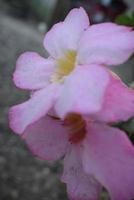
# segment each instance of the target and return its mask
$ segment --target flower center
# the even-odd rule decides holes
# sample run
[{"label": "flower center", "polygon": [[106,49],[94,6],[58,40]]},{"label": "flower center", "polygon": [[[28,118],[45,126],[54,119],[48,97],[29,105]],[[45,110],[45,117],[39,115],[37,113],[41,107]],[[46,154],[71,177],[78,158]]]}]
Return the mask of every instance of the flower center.
[{"label": "flower center", "polygon": [[[62,124],[68,128],[69,134],[69,141],[71,144],[75,144],[78,143],[84,139],[86,135],[86,123],[84,119],[83,119],[81,115],[73,113],[69,114],[68,114],[64,120]],[[56,120],[60,121],[60,118],[56,116],[48,114],[50,115],[47,115],[53,119],[54,120]]]},{"label": "flower center", "polygon": [[64,76],[66,76],[70,74],[73,70],[75,67],[76,56],[76,52],[71,50],[69,51],[67,51],[64,57],[60,59],[57,60],[57,67],[55,72],[51,78],[51,81],[54,82],[63,82],[64,78]]},{"label": "flower center", "polygon": [[69,141],[73,144],[78,143],[85,138],[86,132],[86,123],[82,117],[80,116],[82,115],[76,114],[70,114],[65,118],[64,123],[65,126],[69,126],[70,129],[69,134],[70,138],[69,136]]}]

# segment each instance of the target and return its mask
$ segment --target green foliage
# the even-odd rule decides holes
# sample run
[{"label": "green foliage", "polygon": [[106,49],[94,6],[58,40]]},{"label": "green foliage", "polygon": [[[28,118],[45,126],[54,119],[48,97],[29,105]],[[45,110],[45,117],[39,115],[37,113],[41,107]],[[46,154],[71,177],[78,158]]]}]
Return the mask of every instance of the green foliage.
[{"label": "green foliage", "polygon": [[131,88],[134,89],[134,80],[130,85]]},{"label": "green foliage", "polygon": [[122,25],[130,26],[134,27],[134,12],[130,13],[132,14],[122,14],[117,17],[115,21],[117,24]]},{"label": "green foliage", "polygon": [[113,125],[113,126],[118,128],[122,130],[127,133],[128,136],[132,142],[133,144],[134,142],[134,118],[133,118],[129,119],[129,120],[125,122],[121,122]]},{"label": "green foliage", "polygon": [[53,14],[54,9],[56,5],[57,0],[50,0],[52,1],[46,0],[30,0],[32,1],[28,1],[28,3],[31,8],[39,19],[46,22],[46,23],[50,23],[48,22],[50,21]]}]

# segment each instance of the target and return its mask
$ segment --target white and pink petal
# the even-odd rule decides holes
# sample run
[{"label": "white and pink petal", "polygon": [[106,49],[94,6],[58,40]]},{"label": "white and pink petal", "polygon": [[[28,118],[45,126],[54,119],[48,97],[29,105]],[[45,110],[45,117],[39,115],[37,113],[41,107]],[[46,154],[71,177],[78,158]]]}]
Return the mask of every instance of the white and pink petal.
[{"label": "white and pink petal", "polygon": [[36,122],[28,126],[24,132],[22,136],[22,137],[25,141],[32,152],[33,154],[42,159],[49,160],[49,161],[54,160],[60,159],[66,152],[69,144],[68,139],[68,129],[64,126],[63,126],[61,121],[57,118],[52,117],[47,114],[48,115],[40,119]]},{"label": "white and pink petal", "polygon": [[134,31],[133,31],[129,28],[111,23],[101,23],[103,24],[94,25],[90,26],[85,32],[82,37],[79,44],[78,55],[78,63],[83,64],[98,64],[113,65],[117,65],[122,63],[126,61],[134,52]]},{"label": "white and pink petal", "polygon": [[46,59],[42,57],[38,54],[33,52],[27,52],[23,54],[18,58],[16,66],[16,69],[13,75],[13,79],[16,86],[22,89],[35,90],[43,88],[50,84],[50,76],[53,74],[55,65],[54,61],[49,59]]},{"label": "white and pink petal", "polygon": [[134,198],[134,147],[127,137],[124,132],[116,128],[109,127],[106,125],[94,123],[88,125],[88,133],[86,138],[83,143],[83,155],[82,153],[83,161],[83,165],[86,173],[91,174],[109,191],[110,196],[112,200],[129,200]]},{"label": "white and pink petal", "polygon": [[44,46],[51,56],[55,58],[59,58],[63,57],[68,50],[73,50],[75,51],[77,49],[80,38],[85,30],[89,25],[89,20],[87,15],[84,9],[82,8],[78,8],[80,9],[74,8],[76,9],[71,10],[63,22],[62,22],[55,24],[45,36],[44,41]]},{"label": "white and pink petal", "polygon": [[15,132],[19,134],[22,134],[28,125],[29,125],[35,122],[41,118],[41,117],[45,116],[50,109],[54,104],[56,100],[58,95],[59,95],[60,89],[59,85],[53,84],[51,84],[51,85],[44,89],[38,91],[33,94],[31,98],[27,101],[18,105],[12,106],[9,112],[9,121],[11,129]]},{"label": "white and pink petal", "polygon": [[64,162],[64,170],[62,178],[62,180],[67,186],[67,191],[70,198],[70,200],[98,200],[99,198],[102,187],[101,186],[93,177],[87,174],[83,171],[81,159],[79,152],[79,151],[76,146],[72,146],[68,151],[65,157]]},{"label": "white and pink petal", "polygon": [[125,121],[134,116],[134,90],[130,88],[122,82],[120,78],[116,75],[112,73],[111,79],[107,87],[104,97],[103,101],[103,105],[100,111],[94,115],[94,119],[97,120],[105,122],[114,122]]},{"label": "white and pink petal", "polygon": [[107,70],[103,67],[95,65],[86,66],[82,65],[84,66],[77,66],[75,70],[67,77],[65,78],[63,88],[55,105],[55,107],[56,111],[61,118],[64,118],[68,113],[72,113],[91,114],[97,112],[101,109],[102,104],[105,91],[109,82],[109,74]]}]

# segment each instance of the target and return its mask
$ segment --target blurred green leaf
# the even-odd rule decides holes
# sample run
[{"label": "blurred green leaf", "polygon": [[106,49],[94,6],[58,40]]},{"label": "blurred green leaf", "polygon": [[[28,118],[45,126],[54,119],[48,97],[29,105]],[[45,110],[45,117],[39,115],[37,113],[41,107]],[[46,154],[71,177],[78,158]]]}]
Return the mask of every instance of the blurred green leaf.
[{"label": "blurred green leaf", "polygon": [[99,199],[104,200],[110,200],[110,199],[107,192],[104,190],[103,191],[101,194],[101,198]]},{"label": "blurred green leaf", "polygon": [[126,132],[131,141],[134,143],[134,118],[133,118],[129,119],[129,120],[125,122],[121,122],[113,125],[115,126],[113,127],[117,127],[122,130]]},{"label": "blurred green leaf", "polygon": [[134,89],[134,80],[130,85],[131,88]]},{"label": "blurred green leaf", "polygon": [[134,10],[132,13],[132,17],[134,18]]},{"label": "blurred green leaf", "polygon": [[122,14],[117,17],[115,21],[117,24],[122,25],[130,26],[134,27],[134,12],[129,15],[127,14]]}]

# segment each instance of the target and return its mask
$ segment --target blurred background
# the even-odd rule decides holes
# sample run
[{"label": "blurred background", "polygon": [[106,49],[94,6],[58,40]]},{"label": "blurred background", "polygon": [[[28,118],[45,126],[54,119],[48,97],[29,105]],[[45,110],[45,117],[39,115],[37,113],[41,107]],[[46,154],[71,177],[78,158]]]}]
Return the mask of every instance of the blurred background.
[{"label": "blurred background", "polygon": [[[59,180],[62,169],[61,165],[61,161],[54,163],[49,163],[38,159],[33,156],[27,148],[23,141],[15,135],[12,132],[8,127],[7,113],[10,106],[22,102],[29,97],[25,91],[18,91],[13,84],[12,79],[12,73],[15,67],[16,60],[19,55],[25,51],[36,51],[45,57],[47,55],[43,47],[42,42],[45,32],[55,23],[64,19],[69,10],[75,7],[83,6],[86,10],[89,16],[91,23],[98,23],[106,21],[115,21],[120,24],[123,24],[134,27],[134,0],[28,0],[0,0],[0,200],[66,200],[68,199],[66,194],[65,187]],[[116,71],[126,83],[134,87],[133,80],[134,82],[134,60],[132,57],[128,62],[116,68]],[[134,131],[134,120],[131,120],[120,126],[131,135]],[[100,199],[105,200],[109,199],[105,191]]]}]

